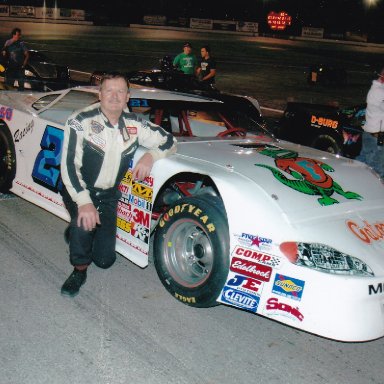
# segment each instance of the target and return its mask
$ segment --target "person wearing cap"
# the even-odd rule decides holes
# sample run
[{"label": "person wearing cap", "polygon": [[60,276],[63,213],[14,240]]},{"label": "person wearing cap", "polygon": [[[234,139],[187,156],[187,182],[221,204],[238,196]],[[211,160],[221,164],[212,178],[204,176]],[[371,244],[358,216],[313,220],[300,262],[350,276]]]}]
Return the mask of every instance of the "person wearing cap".
[{"label": "person wearing cap", "polygon": [[362,149],[360,154],[355,159],[364,162],[376,171],[380,177],[384,177],[384,150],[383,146],[384,136],[384,66],[378,74],[378,78],[373,81],[367,96],[366,121],[363,127],[364,131],[362,137]]},{"label": "person wearing cap", "polygon": [[197,61],[196,57],[192,52],[192,47],[190,43],[186,42],[183,47],[183,52],[177,55],[173,61],[173,65],[174,67],[182,72],[187,75],[195,75],[196,70],[197,66]]}]

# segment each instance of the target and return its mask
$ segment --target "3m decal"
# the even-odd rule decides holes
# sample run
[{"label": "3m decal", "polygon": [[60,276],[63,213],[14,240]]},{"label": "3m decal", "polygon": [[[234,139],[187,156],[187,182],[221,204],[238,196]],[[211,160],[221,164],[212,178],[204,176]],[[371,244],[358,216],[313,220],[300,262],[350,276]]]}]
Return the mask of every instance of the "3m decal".
[{"label": "3m decal", "polygon": [[240,256],[238,257],[243,257],[257,261],[265,265],[267,265],[273,267],[277,267],[281,264],[281,259],[275,256],[268,255],[255,250],[239,246],[236,246],[234,250],[233,255]]},{"label": "3m decal", "polygon": [[197,217],[204,225],[209,232],[214,232],[216,229],[214,224],[210,222],[209,216],[204,213],[201,209],[196,207],[196,206],[189,203],[180,204],[175,206],[167,211],[162,217],[159,222],[159,226],[162,227],[169,221],[170,217],[177,215],[181,213],[186,212],[190,213]]},{"label": "3m decal", "polygon": [[293,278],[280,274],[276,274],[272,290],[273,293],[289,298],[299,301],[301,300],[304,289],[305,282],[301,280]]},{"label": "3m decal", "polygon": [[257,310],[260,298],[257,296],[252,295],[232,288],[224,287],[221,299],[222,302],[244,309],[254,312],[258,311]]},{"label": "3m decal", "polygon": [[297,152],[286,150],[276,146],[257,144],[242,144],[237,146],[254,149],[263,155],[273,158],[278,169],[265,164],[255,164],[256,166],[265,168],[270,170],[275,178],[284,185],[294,190],[308,195],[321,196],[318,200],[319,204],[323,206],[331,205],[340,202],[330,196],[337,194],[347,199],[353,199],[362,200],[362,196],[354,192],[346,191],[329,175],[324,171],[331,172],[335,171],[332,167],[318,160],[298,156]]},{"label": "3m decal", "polygon": [[318,117],[314,115],[312,115],[311,118],[311,125],[313,125],[315,127],[328,127],[334,129],[336,129],[338,126],[338,121],[327,118],[322,117]]},{"label": "3m decal", "polygon": [[379,222],[374,224],[370,224],[364,220],[362,226],[351,220],[347,220],[346,224],[349,230],[358,238],[362,241],[367,244],[377,241],[384,240],[384,222]]},{"label": "3m decal", "polygon": [[33,131],[34,123],[33,119],[24,129],[20,130],[19,129],[15,131],[14,136],[14,141],[16,142],[20,142],[28,133],[32,133]]},{"label": "3m decal", "polygon": [[265,309],[264,314],[271,316],[272,315],[282,315],[288,317],[293,320],[298,321],[296,320],[303,321],[304,317],[302,313],[300,312],[298,307],[293,307],[285,303],[279,302],[278,298],[270,298],[267,302]]},{"label": "3m decal", "polygon": [[266,282],[270,280],[272,269],[271,267],[256,263],[251,262],[237,257],[232,257],[231,263],[230,270],[244,275],[250,277],[252,277],[259,280],[266,281]]},{"label": "3m decal", "polygon": [[1,106],[0,109],[0,119],[2,119],[6,120],[11,121],[13,116],[13,109],[8,107]]},{"label": "3m decal", "polygon": [[260,295],[262,290],[262,285],[264,284],[260,281],[243,275],[236,274],[236,275],[228,280],[226,284],[227,286],[236,288],[237,289],[243,291],[251,292],[255,294],[256,293]]},{"label": "3m decal", "polygon": [[35,161],[32,172],[32,177],[35,182],[57,193],[62,188],[62,184],[60,176],[60,164],[62,151],[62,147],[64,134],[62,130],[52,126],[48,125],[45,130],[40,144],[41,150],[38,154]]}]

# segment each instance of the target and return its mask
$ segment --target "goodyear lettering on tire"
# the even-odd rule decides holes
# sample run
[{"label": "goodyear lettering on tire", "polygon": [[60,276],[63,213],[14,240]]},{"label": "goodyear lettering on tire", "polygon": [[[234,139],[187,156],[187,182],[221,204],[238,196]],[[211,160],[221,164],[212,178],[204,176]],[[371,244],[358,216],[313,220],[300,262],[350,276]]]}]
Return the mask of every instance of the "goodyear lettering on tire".
[{"label": "goodyear lettering on tire", "polygon": [[215,232],[216,229],[214,224],[210,222],[210,219],[208,215],[204,213],[204,211],[194,205],[187,203],[183,204],[177,205],[171,208],[164,214],[160,220],[159,225],[160,227],[164,227],[165,223],[169,221],[170,218],[177,215],[185,212],[191,214],[200,220],[208,232]]}]

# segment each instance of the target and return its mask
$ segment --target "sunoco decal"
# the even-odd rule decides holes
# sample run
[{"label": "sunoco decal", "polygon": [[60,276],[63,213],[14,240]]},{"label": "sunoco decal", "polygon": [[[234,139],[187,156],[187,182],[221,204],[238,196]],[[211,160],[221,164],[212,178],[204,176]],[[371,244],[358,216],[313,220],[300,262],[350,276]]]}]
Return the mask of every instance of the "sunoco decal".
[{"label": "sunoco decal", "polygon": [[237,290],[232,288],[224,287],[221,299],[222,302],[244,309],[249,311],[256,312],[259,302],[259,297]]},{"label": "sunoco decal", "polygon": [[272,290],[273,293],[289,298],[299,301],[301,300],[304,289],[305,282],[301,280],[293,278],[277,273],[274,282]]}]

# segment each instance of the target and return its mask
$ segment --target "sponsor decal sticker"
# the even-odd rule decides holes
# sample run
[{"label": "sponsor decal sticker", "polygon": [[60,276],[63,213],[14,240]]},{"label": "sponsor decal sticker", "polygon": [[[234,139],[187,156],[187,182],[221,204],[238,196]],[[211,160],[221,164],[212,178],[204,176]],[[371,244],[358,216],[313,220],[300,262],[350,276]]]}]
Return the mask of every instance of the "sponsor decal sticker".
[{"label": "sponsor decal sticker", "polygon": [[97,134],[101,133],[104,129],[104,126],[98,122],[94,120],[92,120],[91,123],[91,131],[96,134]]},{"label": "sponsor decal sticker", "polygon": [[305,282],[301,280],[293,278],[277,273],[275,277],[274,283],[272,288],[272,292],[279,295],[299,301],[301,300],[304,289]]},{"label": "sponsor decal sticker", "polygon": [[253,149],[263,155],[273,158],[276,168],[269,165],[260,163],[254,165],[270,170],[275,179],[287,187],[304,194],[315,196],[320,196],[317,200],[320,205],[327,206],[340,202],[333,197],[337,194],[347,199],[363,200],[363,197],[354,192],[344,190],[327,172],[334,172],[334,169],[329,165],[318,160],[299,156],[297,152],[271,145],[267,145],[254,143],[246,144],[235,145],[242,148]]},{"label": "sponsor decal sticker", "polygon": [[126,128],[128,133],[131,134],[137,134],[137,127],[131,127],[127,126]]},{"label": "sponsor decal sticker", "polygon": [[254,312],[258,311],[257,310],[260,298],[256,296],[228,287],[224,287],[221,298],[222,302],[247,310]]},{"label": "sponsor decal sticker", "polygon": [[243,275],[235,274],[227,281],[226,285],[229,287],[235,288],[238,290],[248,292],[254,294],[260,295],[262,291],[262,288],[264,283],[258,280]]},{"label": "sponsor decal sticker", "polygon": [[349,230],[358,238],[363,242],[367,244],[371,244],[373,242],[384,240],[384,222],[378,222],[374,224],[370,224],[368,221],[364,220],[362,225],[357,224],[355,221],[349,220],[346,223]]},{"label": "sponsor decal sticker", "polygon": [[3,120],[11,121],[13,117],[13,109],[8,107],[1,106],[0,109],[0,119],[5,119]]},{"label": "sponsor decal sticker", "polygon": [[285,316],[295,321],[303,321],[304,317],[302,313],[300,311],[298,307],[292,307],[292,306],[282,302],[279,302],[279,299],[275,298],[270,298],[267,302],[263,313],[269,316],[280,315]]},{"label": "sponsor decal sticker", "polygon": [[279,257],[268,255],[263,253],[259,251],[255,251],[254,249],[251,249],[239,246],[236,246],[233,252],[233,255],[250,259],[254,260],[268,266],[275,267],[275,268],[280,266],[281,260]]},{"label": "sponsor decal sticker", "polygon": [[231,263],[230,270],[237,273],[250,277],[266,282],[270,281],[270,279],[272,272],[272,268],[261,264],[238,258],[239,257],[232,257]]},{"label": "sponsor decal sticker", "polygon": [[371,283],[368,287],[369,295],[376,294],[380,294],[384,293],[384,283],[379,283],[375,286],[372,284]]},{"label": "sponsor decal sticker", "polygon": [[250,247],[256,247],[259,249],[270,249],[273,240],[256,235],[245,233],[244,232],[239,235],[234,235],[238,238],[238,242],[242,245]]},{"label": "sponsor decal sticker", "polygon": [[322,117],[318,117],[314,115],[312,115],[311,118],[311,125],[318,128],[323,127],[328,127],[334,129],[336,129],[338,126],[338,121],[327,118]]},{"label": "sponsor decal sticker", "polygon": [[34,123],[33,119],[24,129],[19,130],[19,129],[15,131],[14,136],[14,141],[16,142],[20,142],[28,133],[32,133],[33,131]]},{"label": "sponsor decal sticker", "polygon": [[77,131],[83,131],[83,128],[80,122],[76,119],[71,119],[68,121],[68,125],[71,126],[69,127]]},{"label": "sponsor decal sticker", "polygon": [[216,230],[215,226],[210,220],[209,216],[203,211],[199,208],[192,204],[188,203],[183,203],[185,204],[180,204],[175,206],[167,211],[161,218],[159,222],[159,227],[164,227],[165,223],[169,221],[171,216],[182,214],[180,213],[186,212],[190,213],[197,217],[204,225],[208,232],[215,232]]}]

